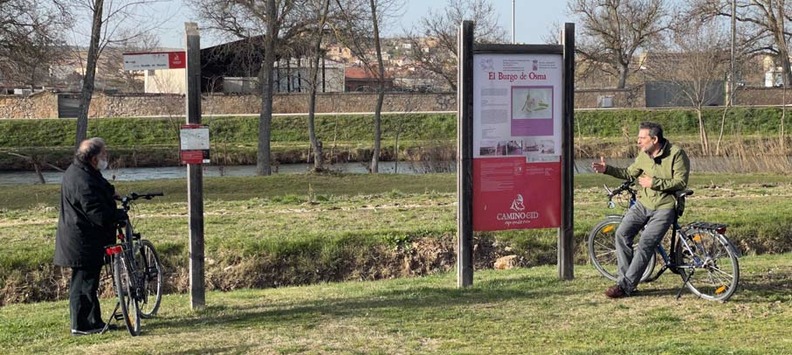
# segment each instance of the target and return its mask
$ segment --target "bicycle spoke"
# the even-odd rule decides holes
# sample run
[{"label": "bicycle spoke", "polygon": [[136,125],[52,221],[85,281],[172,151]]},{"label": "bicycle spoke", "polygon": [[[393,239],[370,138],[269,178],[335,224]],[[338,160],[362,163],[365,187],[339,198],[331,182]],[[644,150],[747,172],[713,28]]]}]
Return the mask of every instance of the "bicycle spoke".
[{"label": "bicycle spoke", "polygon": [[[678,247],[678,251],[684,251],[681,261],[680,269],[687,269],[693,271],[686,286],[695,294],[705,299],[725,301],[735,292],[739,278],[739,270],[736,256],[728,246],[725,237],[710,230],[697,230],[687,238],[690,245],[689,250],[682,246]],[[699,260],[695,265],[693,260]]]}]

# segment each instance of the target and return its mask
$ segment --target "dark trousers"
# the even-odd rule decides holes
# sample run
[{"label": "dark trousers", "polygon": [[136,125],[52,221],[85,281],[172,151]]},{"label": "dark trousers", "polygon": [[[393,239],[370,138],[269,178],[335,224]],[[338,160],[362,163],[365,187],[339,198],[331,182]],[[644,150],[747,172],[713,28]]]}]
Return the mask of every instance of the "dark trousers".
[{"label": "dark trousers", "polygon": [[94,268],[72,268],[72,274],[69,291],[71,327],[74,330],[80,330],[84,331],[96,329],[102,327],[104,323],[101,318],[101,313],[99,300],[97,294],[99,285],[101,266]]}]

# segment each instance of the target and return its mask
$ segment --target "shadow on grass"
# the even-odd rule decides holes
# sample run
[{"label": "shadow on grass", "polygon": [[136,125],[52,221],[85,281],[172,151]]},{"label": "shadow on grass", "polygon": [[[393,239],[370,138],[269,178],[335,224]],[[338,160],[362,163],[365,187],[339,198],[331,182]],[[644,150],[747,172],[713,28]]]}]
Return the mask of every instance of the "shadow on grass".
[{"label": "shadow on grass", "polygon": [[[728,302],[733,303],[765,303],[771,301],[782,299],[792,300],[792,296],[789,292],[792,287],[792,267],[777,267],[772,273],[762,272],[753,272],[749,273],[744,271],[741,275],[738,287],[734,295],[730,298]],[[682,290],[681,295],[681,299],[688,297],[699,298],[684,286],[680,278],[677,285],[669,287],[642,290],[639,286],[639,292],[634,295],[634,297],[645,297],[676,296],[680,289]]]},{"label": "shadow on grass", "polygon": [[[240,306],[212,305],[194,314],[159,319],[146,325],[146,329],[167,329],[168,334],[193,331],[195,326],[245,327],[258,324],[277,327],[313,327],[318,319],[365,317],[374,321],[378,318],[411,321],[428,317],[435,319],[452,319],[467,314],[467,307],[499,303],[515,299],[531,299],[540,304],[546,304],[550,298],[562,299],[596,294],[604,299],[604,288],[592,288],[591,278],[583,278],[579,283],[563,281],[551,276],[536,277],[528,275],[506,279],[477,280],[473,288],[461,289],[454,287],[431,285],[418,281],[414,284],[397,286],[384,290],[374,290],[364,296],[333,298],[292,302],[287,300],[276,303],[263,302]],[[759,303],[781,298],[790,299],[789,291],[792,281],[792,270],[785,269],[772,275],[770,279],[764,274],[756,273],[743,275],[738,291],[728,303]],[[634,297],[645,297],[666,298],[672,303],[681,287],[681,300],[699,299],[678,281],[674,283],[643,287]]]},{"label": "shadow on grass", "polygon": [[457,315],[459,310],[452,310],[459,306],[465,307],[525,298],[540,299],[571,296],[591,292],[589,288],[564,287],[561,281],[551,277],[540,278],[526,276],[507,280],[479,281],[474,288],[462,289],[448,287],[424,286],[411,287],[407,290],[372,291],[368,296],[303,302],[241,306],[212,305],[188,320],[182,317],[159,320],[145,326],[150,329],[167,328],[169,333],[176,332],[181,328],[186,331],[194,329],[192,324],[226,326],[244,325],[263,322],[283,326],[295,325],[301,326],[318,317],[333,317],[343,318],[361,316],[371,317],[380,314],[386,318],[399,317],[409,319],[426,316],[428,309],[436,309],[449,315]]},{"label": "shadow on grass", "polygon": [[739,302],[752,303],[764,303],[773,300],[778,300],[785,299],[792,302],[792,295],[789,290],[792,290],[792,265],[777,268],[772,272],[753,273],[741,276],[740,286],[736,293],[745,297],[739,297]]}]

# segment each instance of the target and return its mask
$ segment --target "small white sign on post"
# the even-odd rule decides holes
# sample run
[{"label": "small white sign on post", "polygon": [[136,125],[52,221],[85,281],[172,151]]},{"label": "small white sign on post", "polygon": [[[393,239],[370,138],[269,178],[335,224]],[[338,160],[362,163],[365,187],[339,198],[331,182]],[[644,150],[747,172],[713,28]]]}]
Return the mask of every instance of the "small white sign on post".
[{"label": "small white sign on post", "polygon": [[186,54],[182,51],[177,51],[173,52],[156,52],[134,53],[123,53],[124,70],[128,71],[135,70],[175,69],[184,68],[186,67]]},{"label": "small white sign on post", "polygon": [[206,125],[192,124],[186,124],[181,126],[180,135],[180,156],[183,164],[204,164],[210,162],[209,156],[210,150],[209,129]]}]

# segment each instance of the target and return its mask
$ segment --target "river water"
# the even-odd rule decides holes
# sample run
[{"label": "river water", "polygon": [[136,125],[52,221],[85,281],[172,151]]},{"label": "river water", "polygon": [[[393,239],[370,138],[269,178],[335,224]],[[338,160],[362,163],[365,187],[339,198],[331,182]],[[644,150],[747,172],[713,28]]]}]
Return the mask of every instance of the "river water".
[{"label": "river water", "polygon": [[[187,178],[187,166],[174,166],[172,167],[140,168],[125,168],[104,170],[103,174],[106,179],[113,181],[134,181],[160,179],[172,179]],[[223,167],[211,165],[204,165],[204,177],[237,176],[255,176],[256,166],[252,165],[244,166],[227,166]],[[379,162],[379,172],[387,174],[421,174],[431,170],[427,166],[405,162]],[[34,171],[15,171],[11,172],[0,172],[0,186],[5,185],[33,184],[38,183],[38,178]],[[343,163],[328,165],[327,169],[341,173],[367,173],[367,163]],[[273,169],[273,174],[300,174],[307,173],[312,166],[311,164],[283,164]],[[59,184],[64,173],[56,171],[46,171],[42,173],[47,184]],[[438,164],[447,171],[455,171],[455,167],[451,161]]]},{"label": "river water", "polygon": [[[786,170],[784,164],[788,167],[792,165],[792,157],[778,159],[774,161],[768,161],[756,160],[748,161],[719,157],[691,159],[691,171],[700,173],[705,172],[713,173],[728,172]],[[110,181],[134,181],[158,179],[173,179],[186,178],[187,172],[186,166],[176,166],[174,167],[142,168],[131,168],[111,169],[103,171],[104,176]],[[451,172],[456,170],[454,162],[426,163],[432,166],[420,163],[400,162],[379,162],[379,172],[387,174],[422,174],[430,171]],[[231,166],[221,167],[207,164],[204,168],[204,177],[235,176],[255,176],[255,166]],[[38,179],[34,171],[16,171],[12,172],[0,172],[0,185],[9,185],[32,184],[38,183]],[[328,169],[341,173],[367,173],[367,163],[343,163],[328,165]],[[312,165],[308,164],[282,164],[277,167],[277,171],[273,170],[273,174],[300,174],[308,172]],[[591,173],[590,165],[593,159],[576,159],[575,164],[575,174]],[[63,173],[55,171],[45,171],[43,175],[47,184],[59,184]],[[606,159],[607,164],[625,167],[631,163],[633,159]]]}]

